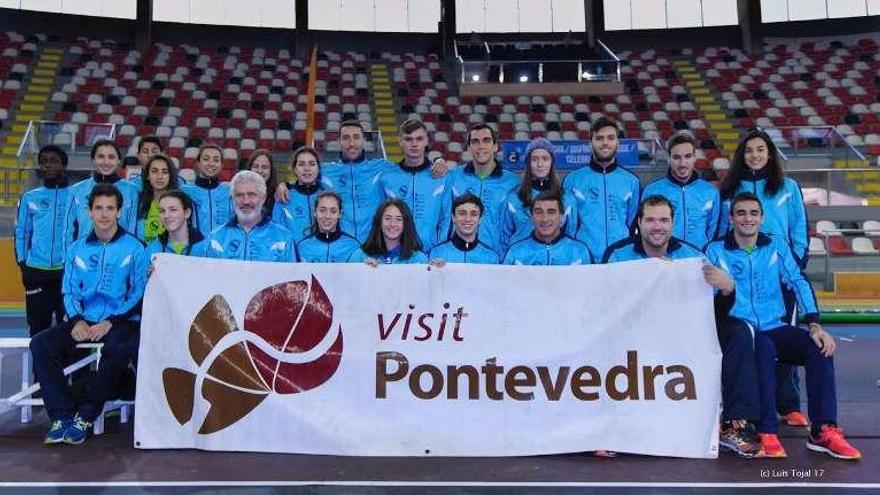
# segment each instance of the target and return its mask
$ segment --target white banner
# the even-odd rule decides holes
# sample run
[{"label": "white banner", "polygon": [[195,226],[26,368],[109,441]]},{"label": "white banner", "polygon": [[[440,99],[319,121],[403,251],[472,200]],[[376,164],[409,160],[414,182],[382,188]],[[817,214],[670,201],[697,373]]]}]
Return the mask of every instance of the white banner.
[{"label": "white banner", "polygon": [[652,260],[610,265],[569,267],[518,267],[450,264],[441,269],[418,266],[384,266],[251,263],[159,255],[146,292],[138,373],[135,433],[136,447],[377,456],[511,456],[606,450],[654,455],[705,458],[717,457],[721,354],[717,343],[711,289],[702,279],[699,260],[676,262]]}]

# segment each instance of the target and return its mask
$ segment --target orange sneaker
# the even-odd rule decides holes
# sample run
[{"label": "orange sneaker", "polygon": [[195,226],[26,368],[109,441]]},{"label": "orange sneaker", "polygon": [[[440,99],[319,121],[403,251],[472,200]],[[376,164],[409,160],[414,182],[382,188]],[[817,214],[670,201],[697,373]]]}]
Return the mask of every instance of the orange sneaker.
[{"label": "orange sneaker", "polygon": [[853,460],[857,460],[861,458],[860,451],[851,446],[848,441],[844,438],[843,431],[839,426],[827,425],[822,425],[818,438],[814,438],[811,434],[807,442],[806,446],[809,450],[826,453],[831,456],[840,459]]},{"label": "orange sneaker", "polygon": [[783,419],[787,425],[795,427],[809,427],[809,422],[805,416],[799,411],[795,410],[790,412],[783,415]]},{"label": "orange sneaker", "polygon": [[780,442],[777,435],[775,434],[760,433],[761,447],[761,452],[758,457],[767,458],[786,458],[787,454],[784,448]]}]

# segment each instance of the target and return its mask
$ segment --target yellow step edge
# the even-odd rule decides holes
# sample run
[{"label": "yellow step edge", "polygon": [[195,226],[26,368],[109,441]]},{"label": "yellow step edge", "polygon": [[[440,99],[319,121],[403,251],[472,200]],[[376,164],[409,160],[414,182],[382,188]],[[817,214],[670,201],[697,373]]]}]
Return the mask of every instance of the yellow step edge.
[{"label": "yellow step edge", "polygon": [[696,96],[703,96],[710,95],[710,90],[706,88],[692,88],[694,89],[690,89],[690,94]]},{"label": "yellow step edge", "polygon": [[704,113],[717,113],[722,112],[722,109],[716,104],[703,104],[705,105],[700,105],[700,110]]},{"label": "yellow step edge", "polygon": [[709,127],[714,131],[729,131],[733,129],[733,125],[728,122],[722,122],[714,121],[709,123]]},{"label": "yellow step edge", "polygon": [[36,84],[32,83],[27,86],[27,93],[48,93],[52,91],[52,86],[47,84],[48,85]]},{"label": "yellow step edge", "polygon": [[55,53],[44,53],[40,55],[40,60],[43,61],[60,61],[61,59],[61,54]]},{"label": "yellow step edge", "polygon": [[377,100],[385,98],[386,99],[390,99],[392,94],[388,93],[384,93],[380,92],[378,93],[374,93],[374,98]]},{"label": "yellow step edge", "polygon": [[699,74],[695,73],[683,73],[682,75],[682,79],[684,79],[686,83],[690,81],[693,81],[700,80],[700,78]]},{"label": "yellow step edge", "polygon": [[726,141],[731,140],[729,141],[734,141],[738,140],[739,136],[737,133],[733,132],[720,132],[722,133],[717,133],[716,136],[719,140]]},{"label": "yellow step edge", "polygon": [[54,70],[45,69],[41,69],[37,68],[39,69],[34,69],[33,74],[36,76],[52,76],[56,73],[55,72]]},{"label": "yellow step edge", "polygon": [[397,127],[388,125],[379,125],[378,128],[383,134],[383,135],[396,134],[397,132]]},{"label": "yellow step edge", "polygon": [[836,160],[832,163],[834,163],[835,168],[865,168],[869,166],[869,164],[867,160],[862,161],[858,160]]},{"label": "yellow step edge", "polygon": [[716,112],[704,112],[704,116],[705,120],[712,121],[722,121],[727,119],[727,117],[724,113]]},{"label": "yellow step edge", "polygon": [[54,47],[46,47],[43,49],[43,53],[45,53],[62,54],[64,50],[62,48]]},{"label": "yellow step edge", "polygon": [[47,69],[52,70],[57,69],[59,65],[59,61],[48,61],[42,60],[37,63],[35,67],[39,69]]},{"label": "yellow step edge", "polygon": [[54,83],[54,79],[52,78],[45,78],[35,77],[30,80],[31,85],[32,84],[42,85],[46,85],[50,87]]},{"label": "yellow step edge", "polygon": [[685,82],[685,86],[689,88],[703,88],[707,86],[706,82],[705,81],[700,79],[701,80],[686,80]]},{"label": "yellow step edge", "polygon": [[715,99],[711,96],[706,96],[700,95],[702,96],[697,96],[695,99],[696,102],[701,104],[704,103],[711,103],[715,102]]},{"label": "yellow step edge", "polygon": [[378,99],[374,100],[374,106],[393,106],[394,104],[393,100],[389,98],[386,98],[382,99]]},{"label": "yellow step edge", "polygon": [[40,103],[44,104],[48,102],[48,95],[44,94],[26,94],[23,99],[24,102],[29,103]]},{"label": "yellow step edge", "polygon": [[33,120],[42,120],[42,117],[39,115],[16,113],[14,121],[16,122],[23,123],[27,123]]},{"label": "yellow step edge", "polygon": [[396,123],[396,118],[392,116],[380,116],[376,118],[377,123],[391,124]]},{"label": "yellow step edge", "polygon": [[15,158],[0,158],[0,167],[16,167],[17,165],[17,159]]},{"label": "yellow step edge", "polygon": [[844,174],[846,179],[853,181],[872,180],[876,180],[880,179],[880,171],[872,171],[870,172],[848,172]]},{"label": "yellow step edge", "polygon": [[880,183],[870,183],[868,184],[856,184],[856,192],[865,192],[880,193]]},{"label": "yellow step edge", "polygon": [[376,114],[379,115],[392,115],[395,113],[393,108],[377,108],[376,110]]},{"label": "yellow step edge", "polygon": [[22,133],[26,131],[28,126],[26,125],[28,124],[15,123],[10,128],[12,132],[17,133]]},{"label": "yellow step edge", "polygon": [[18,151],[18,146],[4,146],[0,149],[3,153],[12,154],[16,154]]},{"label": "yellow step edge", "polygon": [[24,103],[19,106],[20,110],[27,112],[45,112],[45,104]]}]

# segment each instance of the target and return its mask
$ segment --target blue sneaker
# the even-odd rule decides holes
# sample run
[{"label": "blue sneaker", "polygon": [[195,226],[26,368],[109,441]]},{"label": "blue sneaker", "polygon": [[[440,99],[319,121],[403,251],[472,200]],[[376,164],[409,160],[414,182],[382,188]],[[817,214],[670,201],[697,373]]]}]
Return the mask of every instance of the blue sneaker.
[{"label": "blue sneaker", "polygon": [[85,421],[79,414],[77,414],[68,428],[64,431],[63,438],[63,442],[70,445],[77,445],[83,443],[86,439],[89,431],[93,423]]},{"label": "blue sneaker", "polygon": [[49,431],[45,434],[43,442],[46,445],[50,445],[62,443],[64,440],[64,435],[66,431],[73,423],[73,419],[69,418],[53,421]]}]

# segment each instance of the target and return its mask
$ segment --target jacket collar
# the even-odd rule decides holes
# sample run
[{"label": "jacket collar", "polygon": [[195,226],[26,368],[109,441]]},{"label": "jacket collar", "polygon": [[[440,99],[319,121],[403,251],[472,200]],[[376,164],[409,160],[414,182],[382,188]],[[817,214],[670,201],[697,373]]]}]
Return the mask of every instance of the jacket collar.
[{"label": "jacket collar", "polygon": [[426,156],[422,164],[416,167],[410,167],[405,165],[405,159],[402,159],[398,164],[401,170],[413,175],[426,170],[430,169],[430,164]]},{"label": "jacket collar", "polygon": [[[724,246],[726,250],[736,250],[740,248],[736,241],[733,230],[725,234],[724,241]],[[756,244],[757,247],[763,247],[771,244],[772,240],[768,235],[762,232],[759,232]]]},{"label": "jacket collar", "polygon": [[365,150],[362,150],[361,153],[357,159],[351,160],[346,159],[343,155],[341,151],[340,153],[340,162],[347,164],[353,164],[360,163],[366,161],[366,155]]},{"label": "jacket collar", "polygon": [[592,170],[598,173],[611,173],[615,171],[618,166],[616,158],[608,166],[604,168],[600,165],[591,157],[591,162],[590,160],[589,166]]},{"label": "jacket collar", "polygon": [[[503,174],[503,170],[499,163],[496,160],[494,163],[494,167],[492,171],[489,176],[492,177],[499,177]],[[475,167],[472,161],[466,164],[464,168],[464,172],[472,175],[476,175]]]},{"label": "jacket collar", "polygon": [[747,170],[742,180],[746,180],[754,182],[760,180],[769,178],[769,166],[766,166],[759,170],[755,170],[751,169]]},{"label": "jacket collar", "polygon": [[[122,227],[117,224],[117,230],[116,232],[109,242],[109,243],[113,243],[120,238],[126,234],[126,232]],[[93,228],[88,236],[86,242],[91,243],[101,243],[95,232]]]},{"label": "jacket collar", "polygon": [[[648,255],[645,250],[643,241],[640,235],[635,235],[631,238],[634,245],[634,251],[638,253],[643,256],[648,257]],[[674,252],[682,247],[682,242],[675,237],[671,237],[668,243],[666,252],[669,254]]]},{"label": "jacket collar", "polygon": [[62,176],[56,179],[44,179],[43,183],[44,187],[51,189],[59,189],[68,187],[69,183],[69,179],[65,176]]},{"label": "jacket collar", "polygon": [[343,234],[337,225],[337,229],[335,231],[327,233],[315,231],[313,236],[318,240],[325,243],[332,243],[341,238]]},{"label": "jacket collar", "polygon": [[[188,244],[183,252],[188,255],[192,247],[205,239],[204,235],[197,229],[191,226],[188,226]],[[163,252],[166,251],[169,243],[169,234],[167,230],[158,236],[158,238]]]},{"label": "jacket collar", "polygon": [[92,173],[92,177],[95,183],[105,183],[114,184],[118,182],[122,178],[118,174],[104,175],[99,173],[96,171]]},{"label": "jacket collar", "polygon": [[[255,228],[262,227],[266,225],[271,222],[271,217],[267,215],[263,214],[261,220],[253,227]],[[233,217],[226,225],[230,227],[237,227],[241,228],[240,224],[239,224],[237,216],[233,216]]]},{"label": "jacket collar", "polygon": [[561,228],[559,234],[559,235],[551,241],[549,243],[539,239],[536,235],[536,231],[533,231],[532,236],[531,234],[532,239],[539,243],[543,245],[554,245],[561,241],[562,239],[566,237],[565,233]]},{"label": "jacket collar", "polygon": [[549,176],[545,178],[538,178],[532,179],[532,189],[542,192],[546,192],[550,189],[552,182]]},{"label": "jacket collar", "polygon": [[689,185],[697,181],[700,177],[696,170],[693,170],[691,175],[685,182],[681,182],[678,178],[673,175],[671,170],[667,170],[667,177],[671,183],[677,186],[682,187]]},{"label": "jacket collar", "polygon": [[199,187],[206,189],[214,189],[218,187],[220,183],[220,179],[216,177],[212,178],[196,177],[195,184]]},{"label": "jacket collar", "polygon": [[320,176],[318,176],[313,184],[302,184],[297,181],[291,184],[291,188],[304,195],[309,196],[317,192],[320,188],[321,180]]},{"label": "jacket collar", "polygon": [[454,231],[450,239],[453,245],[458,249],[462,251],[468,252],[473,250],[480,244],[479,237],[475,237],[475,238],[472,242],[466,241],[463,239]]}]

